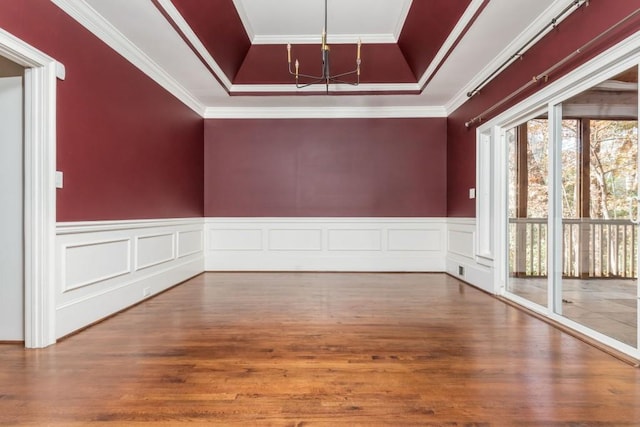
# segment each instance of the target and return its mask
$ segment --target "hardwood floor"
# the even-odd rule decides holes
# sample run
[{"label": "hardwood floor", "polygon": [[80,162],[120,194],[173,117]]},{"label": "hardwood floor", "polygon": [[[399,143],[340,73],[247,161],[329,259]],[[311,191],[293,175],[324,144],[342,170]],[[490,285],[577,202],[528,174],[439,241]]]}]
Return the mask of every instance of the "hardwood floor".
[{"label": "hardwood floor", "polygon": [[408,425],[445,426],[521,425],[537,426],[640,425],[640,371],[528,315],[450,277],[440,274],[238,273],[206,273],[44,350],[25,350],[15,345],[0,345],[0,425],[182,425],[359,426]]}]

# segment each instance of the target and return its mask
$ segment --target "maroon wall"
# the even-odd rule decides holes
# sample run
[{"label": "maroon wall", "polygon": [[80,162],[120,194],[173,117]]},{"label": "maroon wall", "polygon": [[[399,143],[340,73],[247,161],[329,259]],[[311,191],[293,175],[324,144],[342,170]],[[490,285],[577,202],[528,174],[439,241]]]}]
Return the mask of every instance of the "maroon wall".
[{"label": "maroon wall", "polygon": [[57,169],[64,171],[64,189],[57,191],[57,221],[187,217],[203,215],[203,119],[184,105],[69,17],[48,0],[21,0],[17,1],[0,1],[0,27],[6,30],[63,63],[66,68],[66,81],[58,81],[57,134]]},{"label": "maroon wall", "polygon": [[232,0],[173,0],[173,3],[183,17],[188,21],[190,26],[210,54],[215,58],[216,62],[229,80],[233,81],[244,60],[251,43]]},{"label": "maroon wall", "polygon": [[[449,116],[447,130],[447,202],[447,215],[453,217],[475,217],[475,201],[468,198],[468,189],[475,187],[475,153],[476,125],[467,129],[464,124],[530,81],[532,77],[546,70],[640,7],[640,0],[591,0],[588,7],[584,7],[575,12],[525,54],[522,60],[517,61],[503,72],[478,94],[459,108]],[[639,28],[639,19],[634,19],[624,27],[578,57],[563,69],[550,76],[549,83],[553,82],[566,73],[631,34]],[[544,86],[540,84],[492,113],[492,117],[507,109]]]},{"label": "maroon wall", "polygon": [[457,23],[460,19],[471,2],[470,0],[432,0],[428,1],[413,1],[398,40],[398,46],[402,51],[417,81],[420,79]]},{"label": "maroon wall", "polygon": [[446,118],[430,119],[286,119],[264,120],[205,120],[205,216],[252,217],[338,216],[343,217],[411,217],[415,216],[440,217],[446,215]]}]

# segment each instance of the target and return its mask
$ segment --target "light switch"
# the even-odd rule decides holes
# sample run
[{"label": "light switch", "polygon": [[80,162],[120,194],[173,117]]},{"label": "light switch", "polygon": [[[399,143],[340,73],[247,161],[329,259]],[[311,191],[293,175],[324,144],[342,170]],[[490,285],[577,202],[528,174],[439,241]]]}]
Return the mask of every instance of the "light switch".
[{"label": "light switch", "polygon": [[56,171],[55,176],[55,182],[56,188],[60,189],[63,188],[63,172],[61,171]]},{"label": "light switch", "polygon": [[476,191],[475,188],[470,188],[469,191],[469,199],[475,199],[476,195]]}]

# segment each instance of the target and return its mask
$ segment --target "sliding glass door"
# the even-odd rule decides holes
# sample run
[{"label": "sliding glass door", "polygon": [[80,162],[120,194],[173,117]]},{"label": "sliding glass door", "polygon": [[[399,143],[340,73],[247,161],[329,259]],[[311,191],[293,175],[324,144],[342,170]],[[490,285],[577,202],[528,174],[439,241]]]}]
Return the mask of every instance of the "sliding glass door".
[{"label": "sliding glass door", "polygon": [[558,136],[555,160],[560,172],[556,180],[559,224],[558,231],[562,247],[556,259],[558,266],[557,302],[554,307],[556,313],[632,347],[638,347],[638,228],[633,222],[637,214],[635,201],[638,195],[638,67],[634,66],[594,85],[554,107],[562,119],[555,123],[554,134]]},{"label": "sliding glass door", "polygon": [[600,80],[580,92],[540,110],[541,112],[503,130],[502,134],[506,151],[506,249],[507,265],[505,295],[517,301],[588,333],[594,332],[608,342],[616,342],[635,350],[639,349],[638,286],[638,117],[638,66],[634,65]]}]

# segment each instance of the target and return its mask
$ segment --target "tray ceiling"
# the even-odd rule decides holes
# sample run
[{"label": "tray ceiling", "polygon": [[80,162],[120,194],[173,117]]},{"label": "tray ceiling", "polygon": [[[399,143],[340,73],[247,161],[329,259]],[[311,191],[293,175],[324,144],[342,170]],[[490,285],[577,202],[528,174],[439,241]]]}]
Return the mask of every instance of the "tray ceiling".
[{"label": "tray ceiling", "polygon": [[494,67],[515,51],[524,40],[544,25],[573,0],[328,0],[328,42],[331,46],[331,66],[334,73],[354,69],[357,40],[363,40],[361,86],[332,85],[329,96],[321,84],[302,90],[297,90],[287,69],[286,43],[292,43],[292,56],[300,60],[302,73],[317,74],[321,68],[320,36],[324,23],[324,0],[51,0],[89,29],[145,71],[149,68],[161,75],[162,84],[193,108],[212,116],[230,114],[235,110],[296,109],[323,111],[339,108],[353,108],[362,110],[399,108],[402,115],[411,110],[422,111],[421,115],[445,115],[464,101],[466,91],[492,71]]}]

